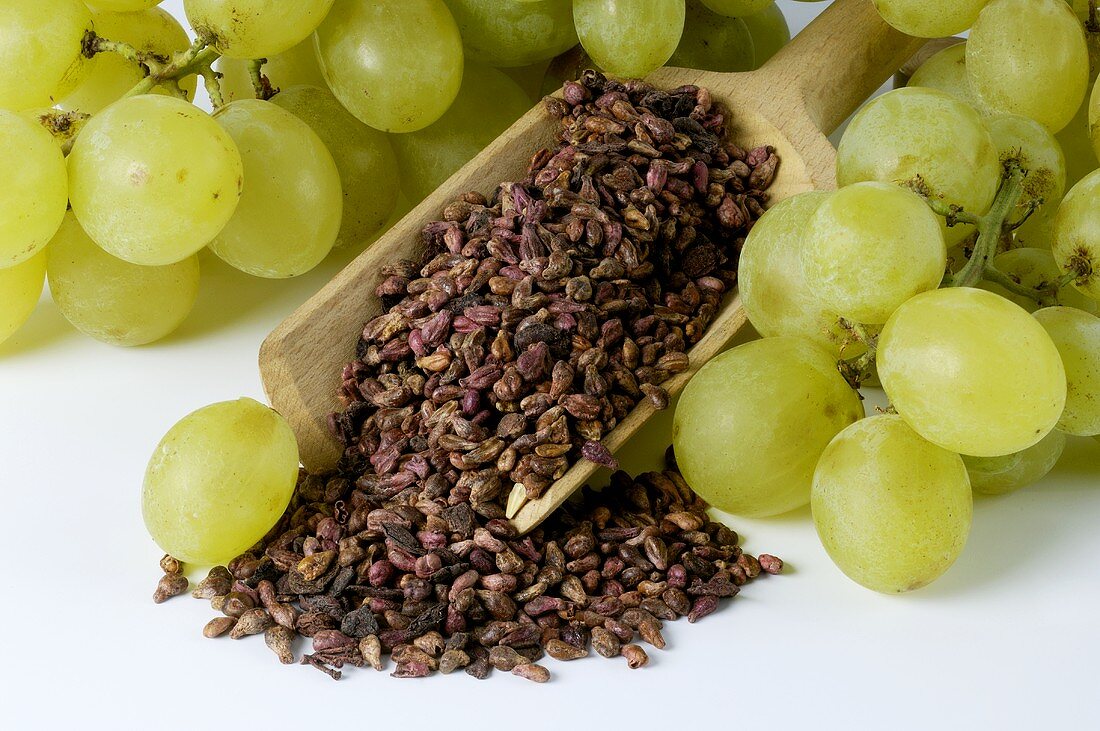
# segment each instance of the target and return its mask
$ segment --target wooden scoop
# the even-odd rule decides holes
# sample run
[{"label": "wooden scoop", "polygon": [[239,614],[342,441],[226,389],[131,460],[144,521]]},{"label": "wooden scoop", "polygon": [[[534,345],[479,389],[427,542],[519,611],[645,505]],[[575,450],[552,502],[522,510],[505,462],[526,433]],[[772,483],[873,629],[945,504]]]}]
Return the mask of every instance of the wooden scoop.
[{"label": "wooden scoop", "polygon": [[[802,191],[835,188],[835,151],[826,137],[924,43],[897,32],[882,21],[870,0],[838,0],[759,71],[725,74],[670,68],[660,69],[647,80],[664,89],[692,83],[706,88],[730,109],[730,136],[744,148],[772,144],[782,160],[770,194],[773,203]],[[530,158],[540,148],[553,146],[558,125],[539,104],[398,223],[278,327],[264,342],[259,357],[264,386],[273,406],[289,420],[299,440],[303,465],[314,471],[333,468],[341,452],[327,427],[327,415],[341,406],[336,396],[342,367],[353,359],[364,322],[382,312],[374,293],[383,265],[402,258],[415,259],[421,255],[420,231],[425,224],[438,218],[444,206],[468,189],[490,194],[501,182],[523,179]],[[690,369],[662,384],[672,395],[679,391],[705,362],[721,351],[747,320],[738,296],[731,296],[705,335],[690,351]],[[530,531],[585,483],[597,466],[582,459],[538,499],[527,502],[513,519],[520,532]],[[645,400],[603,440],[612,453],[622,446],[655,411]]]}]

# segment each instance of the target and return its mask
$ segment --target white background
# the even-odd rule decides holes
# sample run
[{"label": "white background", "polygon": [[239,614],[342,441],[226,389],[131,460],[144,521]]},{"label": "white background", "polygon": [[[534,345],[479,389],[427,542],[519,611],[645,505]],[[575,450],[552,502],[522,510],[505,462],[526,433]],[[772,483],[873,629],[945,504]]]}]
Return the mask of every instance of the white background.
[{"label": "white background", "polygon": [[[195,314],[175,336],[153,347],[121,351],[73,333],[47,298],[22,332],[0,348],[0,515],[0,627],[7,636],[0,664],[0,726],[7,728],[295,728],[315,715],[349,728],[548,728],[899,729],[1080,729],[1100,727],[1097,673],[1100,536],[1099,443],[1075,440],[1053,477],[1010,498],[977,500],[971,540],[959,562],[937,583],[910,596],[886,597],[863,590],[838,573],[818,544],[807,510],[773,521],[730,520],[752,552],[773,552],[789,560],[791,573],[753,583],[736,600],[698,625],[668,624],[669,649],[652,652],[648,669],[630,672],[623,662],[592,658],[566,665],[547,660],[555,680],[545,687],[499,673],[483,683],[460,675],[407,682],[352,668],[338,684],[309,668],[280,666],[261,639],[205,641],[199,631],[213,613],[205,603],[184,596],[157,607],[151,601],[160,553],[143,528],[139,506],[140,483],[147,458],[160,437],[177,419],[201,405],[244,395],[263,398],[255,356],[264,334],[337,270],[338,261],[294,282],[268,282],[247,278],[207,258],[203,293]],[[781,1],[795,31],[824,5]]]}]

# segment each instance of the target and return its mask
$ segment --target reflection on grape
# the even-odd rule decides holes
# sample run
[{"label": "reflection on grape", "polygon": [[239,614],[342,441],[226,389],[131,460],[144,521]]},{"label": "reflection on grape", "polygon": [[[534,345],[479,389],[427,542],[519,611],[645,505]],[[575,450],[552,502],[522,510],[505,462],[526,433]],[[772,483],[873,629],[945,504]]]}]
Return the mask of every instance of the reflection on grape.
[{"label": "reflection on grape", "polygon": [[301,42],[311,35],[332,7],[334,0],[295,0],[291,2],[274,2],[270,0],[184,0],[184,6],[188,19],[198,36],[208,40],[225,56],[242,59],[257,59],[281,53]]},{"label": "reflection on grape", "polygon": [[0,302],[4,303],[0,310],[0,345],[8,340],[28,319],[37,305],[42,291],[45,278],[46,262],[45,252],[41,251],[22,263],[6,268],[0,268]]},{"label": "reflection on grape", "polygon": [[93,29],[91,11],[79,0],[0,0],[0,108],[19,111],[37,107],[51,106],[78,86],[88,73],[89,61],[82,53],[82,43],[86,34]]},{"label": "reflection on grape", "polygon": [[782,513],[807,504],[815,464],[823,449],[838,432],[864,415],[857,393],[850,388],[837,370],[835,357],[815,343],[796,337],[778,337],[749,342],[713,358],[694,377],[682,393],[674,418],[673,438],[677,463],[690,486],[713,506],[730,513],[747,516],[768,516]]},{"label": "reflection on grape", "polygon": [[1058,429],[1077,436],[1091,436],[1100,435],[1100,323],[1100,318],[1077,309],[1065,307],[1053,307],[1038,311],[1033,315],[1051,337],[1059,352],[1065,368],[1068,383],[1066,405],[1058,425]]},{"label": "reflection on grape", "polygon": [[67,206],[68,187],[65,160],[60,148],[48,131],[28,117],[0,109],[0,238],[0,270],[29,259],[46,244],[60,225]]},{"label": "reflection on grape", "polygon": [[529,2],[502,2],[498,0],[445,0],[458,25],[468,57],[472,60],[498,67],[517,67],[552,58],[574,46],[578,41],[573,22],[571,0],[536,0]]},{"label": "reflection on grape", "polygon": [[223,563],[250,548],[273,526],[286,509],[296,485],[299,467],[297,443],[290,426],[278,413],[248,398],[210,405],[191,414],[177,423],[157,446],[146,471],[142,497],[142,511],[147,530],[162,550],[182,561],[203,565]]},{"label": "reflection on grape", "polygon": [[684,28],[685,4],[683,0],[574,0],[573,11],[577,31],[584,49],[601,68],[612,74],[627,77],[642,77],[665,64],[677,48]]},{"label": "reflection on grape", "polygon": [[923,587],[942,575],[961,554],[969,533],[973,511],[971,487],[962,458],[921,438],[896,415],[878,415],[861,421],[845,429],[826,447],[814,474],[811,506],[817,532],[830,557],[848,577],[867,588],[884,593],[902,593]]},{"label": "reflection on grape", "polygon": [[1039,482],[1055,467],[1063,452],[1066,442],[1066,436],[1056,429],[1035,445],[1023,451],[1002,457],[982,458],[963,456],[973,490],[982,494],[995,495],[1005,494]]}]

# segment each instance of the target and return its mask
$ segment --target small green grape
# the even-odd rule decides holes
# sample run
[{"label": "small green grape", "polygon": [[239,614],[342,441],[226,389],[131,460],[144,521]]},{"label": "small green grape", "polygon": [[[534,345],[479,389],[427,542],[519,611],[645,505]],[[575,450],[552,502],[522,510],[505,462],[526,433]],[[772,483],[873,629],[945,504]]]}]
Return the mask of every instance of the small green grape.
[{"label": "small green grape", "polygon": [[971,27],[978,18],[980,13],[989,0],[873,0],[880,14],[889,24],[906,34],[926,38],[936,38],[955,35]]},{"label": "small green grape", "polygon": [[1100,436],[1100,318],[1075,308],[1061,307],[1051,307],[1034,313],[1035,318],[1051,337],[1061,356],[1065,369],[1068,383],[1066,405],[1058,424],[1058,429],[1072,435],[1083,436]]},{"label": "small green grape", "polygon": [[756,66],[754,43],[748,27],[743,19],[720,15],[709,10],[697,0],[688,0],[686,7],[685,26],[679,44],[667,64],[672,66],[722,72],[748,71]]},{"label": "small green grape", "polygon": [[1006,494],[1039,482],[1055,467],[1063,452],[1067,441],[1064,433],[1055,429],[1038,443],[1024,451],[1001,457],[983,458],[963,456],[973,490],[979,493],[990,495],[999,495]]},{"label": "small green grape", "polygon": [[755,68],[761,67],[791,40],[790,28],[781,8],[774,2],[763,11],[741,18],[748,28],[754,44]]},{"label": "small green grape", "polygon": [[87,76],[90,65],[83,53],[83,39],[93,28],[92,12],[79,0],[0,0],[0,108],[16,111],[51,106],[75,89]]},{"label": "small green grape", "polygon": [[571,0],[530,0],[526,2],[502,2],[498,0],[445,0],[457,23],[469,59],[496,67],[518,67],[549,59],[573,47],[578,41],[573,21]]},{"label": "small green grape", "polygon": [[573,11],[576,28],[584,49],[600,67],[612,74],[627,77],[642,77],[665,64],[676,50],[684,28],[685,16],[685,0],[574,0]]},{"label": "small green grape", "polygon": [[142,495],[142,512],[147,530],[162,550],[184,562],[205,565],[224,563],[245,551],[265,535],[284,513],[292,496],[298,478],[299,458],[295,436],[288,423],[276,412],[249,398],[210,405],[185,417],[171,429],[156,448],[146,471]]},{"label": "small green grape", "polygon": [[8,340],[30,317],[37,305],[41,295],[45,278],[46,266],[46,251],[40,251],[32,257],[16,265],[0,269],[0,301],[3,305],[0,309],[0,345]]},{"label": "small green grape", "polygon": [[1078,275],[1073,285],[1091,298],[1100,300],[1100,169],[1088,175],[1074,186],[1064,198],[1055,215],[1053,231],[1052,251],[1055,259],[1064,272]]},{"label": "small green grape", "polygon": [[944,92],[969,105],[983,115],[990,113],[972,89],[966,70],[966,43],[958,43],[939,51],[923,63],[910,78],[907,86],[930,88]]},{"label": "small green grape", "polygon": [[45,246],[61,224],[67,206],[68,182],[65,160],[60,148],[48,131],[28,116],[0,110],[0,200],[0,269],[16,265],[29,259]]},{"label": "small green grape", "polygon": [[703,4],[712,11],[717,14],[729,17],[735,17],[750,16],[764,11],[773,4],[773,0],[700,0]]},{"label": "small green grape", "polygon": [[1056,206],[1045,206],[1046,202],[1058,202],[1064,197],[1066,181],[1066,163],[1064,155],[1054,135],[1036,121],[1016,115],[999,115],[989,118],[986,123],[1002,161],[1017,160],[1025,173],[1021,206],[1040,199],[1045,203],[1038,213],[1044,213]]},{"label": "small green grape", "polygon": [[310,36],[325,18],[335,0],[295,0],[291,3],[284,0],[184,0],[184,7],[189,21],[198,36],[207,39],[225,56],[242,59],[258,59],[281,53],[298,44]]}]

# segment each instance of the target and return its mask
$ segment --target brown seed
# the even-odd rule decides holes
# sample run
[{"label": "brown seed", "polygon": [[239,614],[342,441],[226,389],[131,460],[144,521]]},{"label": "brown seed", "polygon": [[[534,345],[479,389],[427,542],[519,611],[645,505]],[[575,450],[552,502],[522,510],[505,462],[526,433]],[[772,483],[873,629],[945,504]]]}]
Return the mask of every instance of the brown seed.
[{"label": "brown seed", "polygon": [[234,618],[224,617],[216,617],[210,620],[205,626],[203,630],[203,636],[207,638],[216,638],[221,636],[230,631],[238,621]]},{"label": "brown seed", "polygon": [[620,654],[621,644],[619,638],[610,631],[602,627],[596,627],[592,629],[591,636],[593,647],[597,653],[604,657],[609,658],[616,657]]},{"label": "brown seed", "polygon": [[525,663],[514,666],[511,670],[512,674],[530,681],[538,683],[547,683],[550,679],[550,671],[543,666],[533,663]]},{"label": "brown seed", "polygon": [[170,575],[183,573],[183,564],[178,560],[171,556],[166,554],[160,561],[160,567],[164,573]]},{"label": "brown seed", "polygon": [[201,599],[211,599],[216,596],[223,596],[230,592],[233,582],[233,578],[228,569],[222,566],[214,566],[208,574],[196,587],[192,593],[193,597]]},{"label": "brown seed", "polygon": [[188,586],[188,581],[186,577],[180,574],[165,574],[160,580],[153,595],[153,601],[159,604],[173,597],[177,596],[186,590]]},{"label": "brown seed", "polygon": [[637,645],[632,644],[621,647],[621,654],[626,658],[628,665],[631,669],[637,669],[646,665],[649,658],[644,649]]},{"label": "brown seed", "polygon": [[455,649],[444,652],[439,661],[439,672],[443,674],[449,674],[459,669],[467,667],[471,661],[470,656],[464,651]]},{"label": "brown seed", "polygon": [[277,625],[269,628],[265,631],[265,640],[266,644],[278,657],[281,663],[286,664],[293,664],[295,660],[292,650],[292,643],[295,635],[290,629]]},{"label": "brown seed", "polygon": [[247,636],[259,634],[264,632],[273,625],[273,621],[264,609],[250,609],[242,614],[238,619],[230,634],[230,639],[240,639]]},{"label": "brown seed", "polygon": [[768,574],[777,575],[783,573],[784,562],[779,558],[769,554],[760,554],[757,559],[762,570]]},{"label": "brown seed", "polygon": [[382,647],[378,637],[375,635],[369,635],[360,639],[359,646],[359,651],[366,663],[376,670],[380,671],[383,669],[382,654]]},{"label": "brown seed", "polygon": [[574,646],[559,639],[552,639],[545,643],[545,649],[546,653],[555,659],[562,661],[567,661],[587,657],[588,653],[586,649]]}]

